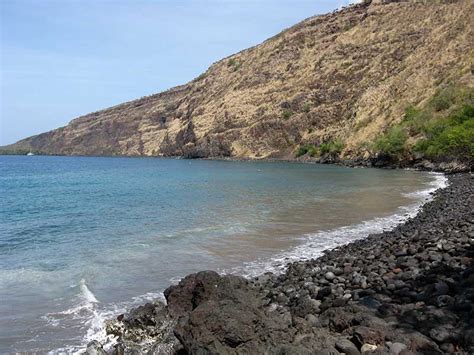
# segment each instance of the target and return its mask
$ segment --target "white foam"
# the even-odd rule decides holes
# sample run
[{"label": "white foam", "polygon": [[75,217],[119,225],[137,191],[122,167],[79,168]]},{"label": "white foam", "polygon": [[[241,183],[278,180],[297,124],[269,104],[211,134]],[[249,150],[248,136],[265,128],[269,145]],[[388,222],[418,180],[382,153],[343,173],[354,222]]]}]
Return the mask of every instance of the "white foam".
[{"label": "white foam", "polygon": [[84,313],[93,313],[95,308],[95,304],[99,303],[94,294],[90,290],[87,286],[85,279],[81,279],[79,285],[79,293],[77,296],[77,301],[74,306],[63,311],[57,312],[48,313],[42,318],[49,321],[51,325],[57,325],[59,320],[58,317],[60,318],[65,315],[71,315],[75,318],[84,318]]},{"label": "white foam", "polygon": [[[86,325],[88,329],[85,338],[89,336],[91,332],[97,332],[103,325],[106,318],[102,318],[97,309],[99,302],[94,294],[88,287],[85,279],[81,279],[78,285],[73,285],[70,287],[78,287],[79,292],[76,297],[76,303],[71,307],[63,311],[57,312],[49,313],[42,317],[45,320],[52,326],[60,326],[62,325],[61,321],[67,319],[78,320]],[[53,355],[58,354],[77,354],[82,352],[85,348],[85,344],[75,346],[73,345],[48,352]]]},{"label": "white foam", "polygon": [[420,190],[414,192],[408,193],[403,194],[405,197],[417,199],[423,199],[423,203],[425,202],[424,199],[428,198],[433,192],[440,188],[445,188],[448,184],[448,180],[443,174],[439,173],[431,173],[431,175],[434,176],[434,179],[426,184],[430,187],[429,188]]},{"label": "white foam", "polygon": [[94,340],[99,341],[104,347],[104,349],[109,350],[116,344],[117,338],[106,334],[105,322],[115,317],[119,314],[125,313],[132,308],[150,301],[159,300],[166,301],[162,292],[149,292],[139,296],[133,297],[131,301],[110,305],[101,309],[93,309],[92,315],[86,322],[87,331],[83,339],[83,345],[77,349],[79,351],[83,351],[88,343]]},{"label": "white foam", "polygon": [[165,302],[165,298],[163,292],[148,292],[148,293],[138,296],[132,298],[134,304],[142,304],[142,303],[151,301],[155,300],[159,300],[163,302]]},{"label": "white foam", "polygon": [[80,282],[80,287],[81,293],[84,299],[88,304],[97,303],[98,303],[98,301],[95,296],[89,289],[86,284],[85,279],[81,279]]}]

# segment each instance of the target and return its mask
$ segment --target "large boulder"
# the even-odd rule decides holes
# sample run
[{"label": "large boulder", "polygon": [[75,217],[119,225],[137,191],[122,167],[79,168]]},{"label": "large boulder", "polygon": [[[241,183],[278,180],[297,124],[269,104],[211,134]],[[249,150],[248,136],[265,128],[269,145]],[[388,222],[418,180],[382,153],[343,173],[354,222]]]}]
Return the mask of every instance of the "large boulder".
[{"label": "large boulder", "polygon": [[256,288],[245,278],[230,275],[221,276],[211,270],[190,275],[181,281],[178,285],[170,287],[165,291],[169,312],[178,318],[178,323],[174,329],[174,333],[188,353],[213,353],[228,354],[245,352],[252,353],[263,353],[277,348],[277,344],[291,343],[294,332],[288,328],[291,324],[291,317],[281,317],[278,310],[265,309],[263,301]]},{"label": "large boulder", "polygon": [[[207,300],[211,298],[215,298],[218,291],[217,286],[218,282],[221,278],[218,273],[211,271],[204,271],[189,275],[180,281],[178,285],[171,286],[164,291],[164,295],[167,301],[169,313],[173,316],[178,317],[186,314],[196,308],[203,300]],[[237,279],[232,280],[237,282]]]}]

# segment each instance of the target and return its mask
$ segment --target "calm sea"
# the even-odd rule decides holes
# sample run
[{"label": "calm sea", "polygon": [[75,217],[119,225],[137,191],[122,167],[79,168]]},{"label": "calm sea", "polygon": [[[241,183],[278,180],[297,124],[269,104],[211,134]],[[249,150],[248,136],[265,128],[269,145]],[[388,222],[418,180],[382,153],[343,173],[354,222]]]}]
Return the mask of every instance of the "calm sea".
[{"label": "calm sea", "polygon": [[444,183],[444,176],[410,171],[365,169],[278,162],[239,162],[142,158],[109,158],[18,156],[0,156],[0,354],[18,351],[57,352],[76,352],[89,341],[103,337],[102,321],[132,306],[157,297],[172,282],[189,273],[206,269],[253,275],[269,270],[279,272],[287,261],[315,257],[323,250],[393,226],[413,214],[434,188]]}]

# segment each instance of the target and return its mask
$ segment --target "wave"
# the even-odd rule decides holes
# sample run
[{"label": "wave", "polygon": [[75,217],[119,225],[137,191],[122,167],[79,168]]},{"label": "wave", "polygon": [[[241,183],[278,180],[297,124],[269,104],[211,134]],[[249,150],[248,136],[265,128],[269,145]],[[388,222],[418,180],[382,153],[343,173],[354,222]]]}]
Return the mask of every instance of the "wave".
[{"label": "wave", "polygon": [[95,296],[89,289],[86,284],[85,279],[81,279],[80,282],[80,286],[81,294],[83,298],[86,302],[88,304],[93,305],[94,303],[98,303],[98,301]]},{"label": "wave", "polygon": [[[99,303],[95,296],[89,289],[87,286],[85,279],[81,279],[79,285],[79,293],[77,296],[77,301],[74,306],[63,311],[57,312],[48,313],[45,315],[45,319],[55,321],[62,316],[67,315],[72,315],[76,318],[80,318],[83,317],[83,314],[89,312],[94,312],[95,304]],[[76,284],[72,286],[77,286]]]},{"label": "wave", "polygon": [[[87,333],[84,339],[88,337],[93,337],[92,334],[95,334],[103,328],[104,321],[108,318],[103,318],[97,308],[99,303],[100,303],[92,291],[88,287],[85,279],[81,279],[78,285],[73,285],[70,287],[77,287],[79,292],[76,296],[75,302],[73,306],[63,311],[58,312],[48,313],[42,317],[49,325],[56,326],[60,326],[64,320],[79,320],[88,328]],[[85,345],[74,346],[73,345],[62,348],[47,353],[52,355],[65,353],[70,354],[81,353],[84,349]]]}]

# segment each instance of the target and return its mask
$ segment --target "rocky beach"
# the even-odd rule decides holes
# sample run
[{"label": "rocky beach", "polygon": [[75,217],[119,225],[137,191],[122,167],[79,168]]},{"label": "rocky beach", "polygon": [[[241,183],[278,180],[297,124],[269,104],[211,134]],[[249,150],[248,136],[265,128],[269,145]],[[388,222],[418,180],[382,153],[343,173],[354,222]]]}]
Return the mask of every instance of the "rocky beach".
[{"label": "rocky beach", "polygon": [[90,342],[86,354],[136,354],[140,353],[161,354],[316,354],[358,354],[362,353],[383,354],[430,354],[453,353],[468,354],[474,352],[474,268],[472,264],[474,253],[474,187],[472,174],[449,175],[449,186],[435,192],[432,200],[423,206],[417,216],[391,230],[328,251],[319,259],[289,264],[286,272],[280,275],[268,273],[253,279],[207,271],[192,274],[165,290],[166,305],[160,301],[143,305],[108,322],[106,327],[109,338],[114,340],[113,344],[105,347],[97,341]]},{"label": "rocky beach", "polygon": [[182,3],[171,1],[88,1],[4,2],[0,16],[6,35],[1,47],[6,59],[0,66],[6,85],[5,134],[0,134],[0,353],[113,355],[150,354],[178,355],[195,354],[474,354],[474,81],[473,0],[352,0],[291,2],[205,0]]}]

